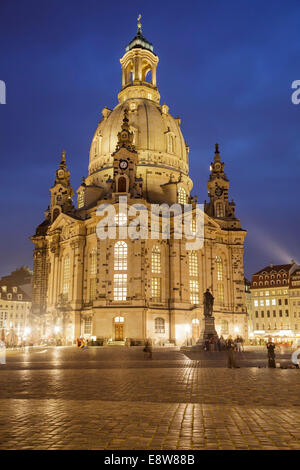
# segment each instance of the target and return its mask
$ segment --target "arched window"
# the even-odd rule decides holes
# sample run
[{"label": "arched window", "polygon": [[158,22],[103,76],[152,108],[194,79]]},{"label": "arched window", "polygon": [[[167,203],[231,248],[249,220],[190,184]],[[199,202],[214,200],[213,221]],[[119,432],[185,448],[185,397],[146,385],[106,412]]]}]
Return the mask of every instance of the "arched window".
[{"label": "arched window", "polygon": [[63,263],[63,294],[68,294],[70,285],[70,258],[68,255],[64,258]]},{"label": "arched window", "polygon": [[95,275],[97,272],[97,250],[98,249],[94,248],[91,250],[90,257],[90,273],[91,275]]},{"label": "arched window", "polygon": [[218,256],[216,258],[217,276],[217,280],[219,281],[223,281],[223,265],[222,258]]},{"label": "arched window", "polygon": [[165,320],[163,318],[159,317],[155,319],[155,333],[165,333]]},{"label": "arched window", "polygon": [[197,252],[195,251],[190,251],[188,255],[189,257],[189,275],[193,277],[198,277],[198,261]]},{"label": "arched window", "polygon": [[161,254],[160,247],[157,245],[155,245],[152,250],[152,273],[159,274],[161,273]]},{"label": "arched window", "polygon": [[216,217],[222,218],[223,216],[224,218],[224,207],[222,202],[217,202],[216,205]]},{"label": "arched window", "polygon": [[187,201],[187,197],[185,189],[182,187],[180,187],[178,191],[178,203],[181,204],[186,204]]},{"label": "arched window", "polygon": [[124,176],[120,176],[122,177],[119,177],[118,182],[118,192],[126,192],[127,187],[126,189],[127,183],[126,178]]},{"label": "arched window", "polygon": [[127,269],[127,244],[123,241],[119,241],[115,244],[114,249],[114,270],[119,271],[126,271]]}]

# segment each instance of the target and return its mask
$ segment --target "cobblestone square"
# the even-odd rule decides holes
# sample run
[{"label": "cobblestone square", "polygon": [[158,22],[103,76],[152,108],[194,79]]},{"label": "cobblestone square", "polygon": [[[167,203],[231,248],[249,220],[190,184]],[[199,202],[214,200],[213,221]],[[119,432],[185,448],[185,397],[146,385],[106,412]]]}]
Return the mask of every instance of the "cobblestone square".
[{"label": "cobblestone square", "polygon": [[[147,450],[208,449],[300,449],[300,398],[299,394],[300,376],[298,369],[270,369],[262,367],[266,362],[262,352],[254,358],[240,361],[241,369],[227,369],[221,356],[197,359],[174,349],[154,350],[153,360],[144,360],[142,348],[131,348],[107,347],[90,349],[84,351],[73,348],[40,348],[19,352],[8,352],[6,365],[0,365],[0,449],[142,449]],[[261,368],[254,366],[255,361]]]}]

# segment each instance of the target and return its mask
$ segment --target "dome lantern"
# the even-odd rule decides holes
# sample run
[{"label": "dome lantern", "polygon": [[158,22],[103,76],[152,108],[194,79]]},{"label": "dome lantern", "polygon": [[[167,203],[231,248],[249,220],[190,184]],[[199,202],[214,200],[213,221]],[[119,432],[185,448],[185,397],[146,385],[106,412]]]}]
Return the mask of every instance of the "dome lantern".
[{"label": "dome lantern", "polygon": [[128,97],[133,98],[138,98],[143,97],[154,101],[159,102],[160,96],[157,89],[156,76],[157,65],[159,60],[155,53],[153,51],[153,45],[142,35],[141,22],[140,24],[141,15],[138,16],[138,29],[136,35],[126,48],[126,51],[124,55],[120,60],[122,71],[122,89],[119,95],[119,101],[121,102],[125,101]]}]

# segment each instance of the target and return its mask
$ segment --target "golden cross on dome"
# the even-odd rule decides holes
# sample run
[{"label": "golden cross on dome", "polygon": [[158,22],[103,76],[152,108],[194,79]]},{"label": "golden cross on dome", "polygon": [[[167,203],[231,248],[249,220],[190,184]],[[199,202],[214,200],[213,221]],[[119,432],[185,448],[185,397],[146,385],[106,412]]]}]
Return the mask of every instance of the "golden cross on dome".
[{"label": "golden cross on dome", "polygon": [[141,26],[141,21],[140,21],[142,17],[142,16],[143,15],[139,14],[137,19],[138,23],[137,24],[138,28],[138,32],[140,31],[141,33],[141,28],[142,24]]}]

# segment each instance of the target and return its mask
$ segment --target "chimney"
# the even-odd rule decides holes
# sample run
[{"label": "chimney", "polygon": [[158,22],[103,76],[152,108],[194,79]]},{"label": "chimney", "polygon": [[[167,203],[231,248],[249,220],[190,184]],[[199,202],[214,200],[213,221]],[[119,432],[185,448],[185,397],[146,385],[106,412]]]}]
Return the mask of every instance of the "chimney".
[{"label": "chimney", "polygon": [[270,266],[272,269],[274,265],[271,261]]}]

